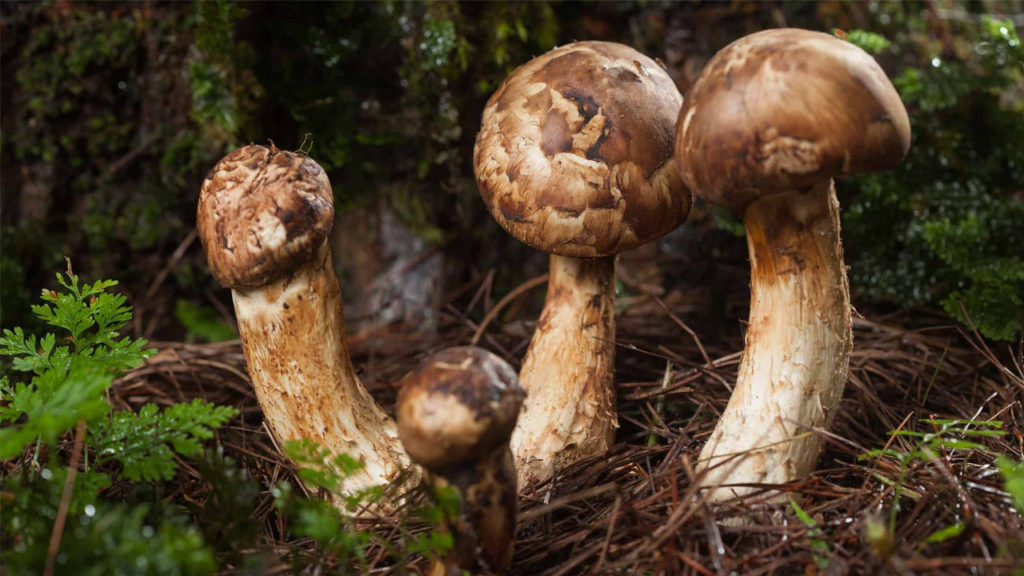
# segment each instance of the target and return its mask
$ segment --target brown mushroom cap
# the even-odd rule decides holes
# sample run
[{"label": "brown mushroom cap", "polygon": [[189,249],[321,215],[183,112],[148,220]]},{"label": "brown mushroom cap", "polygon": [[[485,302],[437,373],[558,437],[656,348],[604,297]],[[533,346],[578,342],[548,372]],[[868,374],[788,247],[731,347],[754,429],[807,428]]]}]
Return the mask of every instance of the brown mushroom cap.
[{"label": "brown mushroom cap", "polygon": [[414,461],[435,472],[452,464],[480,458],[501,444],[507,443],[514,427],[524,395],[514,370],[501,358],[481,348],[467,346],[447,349],[429,356],[419,368],[405,378],[399,394],[396,409],[399,435],[404,447]]},{"label": "brown mushroom cap", "polygon": [[509,76],[487,103],[474,153],[476,179],[486,205],[502,227],[522,242],[549,253],[577,257],[606,257],[653,240],[678,226],[688,214],[692,199],[683,184],[673,155],[674,126],[683,100],[677,88],[659,64],[628,46],[604,42],[578,42],[555,49],[522,65]]},{"label": "brown mushroom cap", "polygon": [[326,174],[316,162],[302,155],[257,145],[250,145],[235,150],[220,160],[207,175],[202,185],[197,216],[197,226],[200,238],[205,247],[211,270],[218,282],[229,288],[256,288],[281,277],[310,259],[329,233],[334,217],[332,191]]},{"label": "brown mushroom cap", "polygon": [[896,166],[910,146],[910,127],[906,110],[886,74],[870,55],[848,42],[823,33],[794,29],[775,29],[752,34],[730,44],[713,57],[688,95],[680,114],[675,145],[686,184],[701,198],[741,210],[761,195],[800,189],[825,179],[857,172],[887,170]]}]

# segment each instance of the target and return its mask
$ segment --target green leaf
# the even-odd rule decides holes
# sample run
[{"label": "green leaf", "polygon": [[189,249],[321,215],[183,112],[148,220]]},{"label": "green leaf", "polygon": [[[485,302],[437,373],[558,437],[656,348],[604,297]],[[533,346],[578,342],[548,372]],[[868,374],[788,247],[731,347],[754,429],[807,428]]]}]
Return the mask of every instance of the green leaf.
[{"label": "green leaf", "polygon": [[190,403],[175,404],[160,412],[155,404],[146,404],[136,412],[117,412],[112,414],[109,421],[103,422],[90,429],[90,441],[100,463],[115,461],[122,465],[122,477],[134,481],[151,481],[172,479],[177,469],[177,464],[174,459],[174,451],[183,456],[194,456],[201,450],[201,442],[212,437],[213,429],[224,424],[237,414],[236,408],[214,405],[196,398]]},{"label": "green leaf", "polygon": [[119,372],[135,367],[153,352],[144,349],[146,340],[121,337],[119,332],[133,317],[123,295],[105,292],[118,283],[108,280],[80,284],[78,276],[57,274],[57,280],[65,288],[63,292],[44,290],[41,298],[46,303],[32,307],[38,316],[52,326],[67,331],[69,346],[56,346],[56,336],[50,333],[39,339],[24,334],[22,329],[5,330],[0,341],[0,354],[13,357],[15,369],[35,374],[28,382],[11,383],[7,378],[0,379],[0,422],[13,422],[0,430],[0,458],[19,456],[31,442],[41,441],[52,446],[81,420],[87,424],[87,440],[94,449],[96,467],[113,462],[121,463],[121,477],[133,481],[163,480],[172,478],[177,468],[173,452],[189,457],[199,452],[202,441],[212,437],[212,429],[222,425],[238,412],[234,408],[214,406],[200,400],[172,406],[160,413],[156,405],[145,405],[137,412],[111,412],[105,393]]},{"label": "green leaf", "polygon": [[175,317],[187,330],[186,341],[202,340],[209,342],[217,342],[235,339],[239,336],[233,328],[222,321],[215,311],[210,308],[193,305],[190,301],[178,298],[175,309]]},{"label": "green leaf", "polygon": [[365,562],[365,548],[374,536],[369,532],[355,530],[350,519],[343,514],[329,502],[322,500],[313,500],[296,496],[289,485],[284,484],[274,487],[275,507],[289,515],[294,520],[293,529],[298,535],[313,538],[323,547],[340,556],[343,564],[351,557],[361,564]]},{"label": "green leaf", "polygon": [[0,421],[17,422],[0,430],[0,458],[10,458],[18,455],[30,444],[38,440],[54,447],[59,437],[76,426],[79,419],[90,423],[102,419],[109,409],[104,393],[113,381],[113,374],[94,363],[79,362],[68,373],[58,369],[51,369],[36,377],[29,383],[19,383],[12,386],[5,382],[0,388],[6,406],[0,413]]},{"label": "green leaf", "polygon": [[856,29],[846,31],[845,39],[851,43],[872,54],[878,54],[888,49],[892,46],[892,42],[880,34],[864,30]]},{"label": "green leaf", "polygon": [[940,543],[960,535],[965,530],[965,525],[958,523],[938,530],[929,535],[924,541],[924,544]]},{"label": "green leaf", "polygon": [[57,336],[50,332],[38,339],[33,335],[26,336],[20,327],[4,331],[0,343],[0,355],[13,357],[12,366],[15,370],[34,374],[29,381],[12,384],[5,379],[0,387],[4,406],[0,411],[0,422],[15,422],[0,431],[0,457],[12,457],[22,452],[27,445],[38,440],[53,446],[59,437],[73,428],[81,419],[91,427],[110,411],[104,394],[119,372],[136,366],[152,352],[144,349],[146,341],[120,337],[118,332],[132,317],[123,295],[104,292],[118,283],[108,280],[80,284],[78,276],[57,274],[57,280],[65,290],[61,292],[43,290],[41,296],[44,303],[32,307],[36,315],[53,327],[65,330],[70,335],[60,340],[68,346],[56,346]]},{"label": "green leaf", "polygon": [[935,425],[941,427],[961,427],[988,428],[1001,429],[1004,423],[999,420],[978,420],[956,419],[922,419],[921,422]]},{"label": "green leaf", "polygon": [[790,498],[790,506],[800,521],[810,528],[813,528],[817,526],[817,522],[794,500]]},{"label": "green leaf", "polygon": [[366,495],[343,495],[342,486],[345,479],[363,468],[364,464],[346,454],[335,455],[314,441],[307,439],[287,440],[284,444],[285,453],[299,466],[298,475],[306,482],[316,486],[338,496],[354,496],[357,504]]},{"label": "green leaf", "polygon": [[12,330],[5,329],[0,340],[0,355],[13,356],[12,368],[17,371],[30,372],[40,374],[53,366],[52,354],[55,342],[54,334],[47,334],[37,342],[34,335],[25,336],[21,328],[17,327]]},{"label": "green leaf", "polygon": [[1006,491],[1010,494],[1011,499],[1014,506],[1020,514],[1024,514],[1024,464],[1016,461],[1004,455],[999,455],[995,461],[1004,479]]},{"label": "green leaf", "polygon": [[825,539],[823,533],[819,527],[817,521],[812,518],[794,499],[790,498],[790,506],[800,521],[808,527],[807,535],[812,554],[819,569],[824,569],[828,567],[830,563],[829,557],[831,553],[828,543]]},{"label": "green leaf", "polygon": [[978,443],[965,440],[945,439],[938,439],[935,443],[936,447],[940,446],[947,449],[968,450],[978,450],[983,451],[987,449],[986,446]]}]

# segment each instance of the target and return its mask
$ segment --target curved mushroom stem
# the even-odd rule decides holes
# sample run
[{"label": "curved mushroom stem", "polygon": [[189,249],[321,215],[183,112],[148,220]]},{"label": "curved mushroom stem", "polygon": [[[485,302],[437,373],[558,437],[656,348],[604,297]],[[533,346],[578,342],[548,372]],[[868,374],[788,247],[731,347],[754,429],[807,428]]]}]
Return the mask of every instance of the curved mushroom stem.
[{"label": "curved mushroom stem", "polygon": [[461,509],[454,518],[445,518],[441,528],[451,532],[453,539],[453,548],[444,558],[434,561],[430,570],[431,576],[459,576],[467,571],[473,574],[504,574],[508,569],[512,559],[517,507],[516,473],[511,450],[505,444],[496,448],[467,468],[455,466],[436,474],[428,473],[427,481],[433,489],[453,487],[461,496]]},{"label": "curved mushroom stem", "polygon": [[[308,439],[335,455],[346,454],[365,466],[342,480],[340,490],[347,494],[394,481],[410,463],[400,446],[395,423],[384,413],[358,381],[347,351],[340,291],[326,239],[334,220],[333,196],[327,175],[317,163],[304,155],[251,144],[222,157],[203,181],[197,209],[197,227],[212,274],[220,284],[231,289],[249,374],[269,428],[278,440]],[[374,502],[375,511],[389,511],[392,502]]]},{"label": "curved mushroom stem", "polygon": [[551,477],[555,468],[560,468],[580,459],[605,453],[613,442],[617,421],[613,380],[614,364],[614,341],[615,257],[584,259],[551,255],[549,284],[545,305],[520,371],[520,383],[527,395],[518,425],[512,435],[512,447],[521,486],[543,482]]},{"label": "curved mushroom stem", "polygon": [[346,339],[340,291],[326,242],[316,250],[312,259],[287,276],[256,289],[233,289],[232,295],[247,364],[258,400],[270,429],[278,440],[311,439],[334,454],[347,454],[364,464],[363,469],[345,478],[343,488],[349,492],[389,483],[411,464],[400,444],[395,423],[376,403],[359,381],[350,359]]},{"label": "curved mushroom stem", "polygon": [[846,384],[852,339],[849,293],[840,240],[839,209],[831,179],[807,191],[772,195],[754,201],[743,214],[752,266],[751,281],[752,299],[745,351],[733,395],[700,456],[700,466],[707,471],[700,482],[713,491],[712,501],[745,495],[758,488],[745,484],[788,482],[811,474],[821,450],[821,438],[812,429],[829,427]]}]

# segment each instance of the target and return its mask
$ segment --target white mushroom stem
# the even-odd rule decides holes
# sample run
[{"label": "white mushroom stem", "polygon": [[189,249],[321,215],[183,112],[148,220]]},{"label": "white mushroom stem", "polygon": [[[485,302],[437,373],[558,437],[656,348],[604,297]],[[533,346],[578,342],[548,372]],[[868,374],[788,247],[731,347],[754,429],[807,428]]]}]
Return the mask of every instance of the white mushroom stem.
[{"label": "white mushroom stem", "polygon": [[614,299],[615,257],[584,259],[552,255],[546,302],[520,371],[520,384],[527,394],[511,443],[521,488],[549,479],[554,471],[580,459],[605,453],[613,442],[617,423],[613,382],[614,362]]},{"label": "white mushroom stem", "polygon": [[751,280],[752,300],[744,354],[732,397],[700,456],[703,485],[713,490],[713,501],[744,495],[758,489],[748,484],[783,483],[810,475],[821,451],[821,437],[813,429],[830,427],[846,383],[852,340],[849,293],[840,240],[839,208],[831,180],[807,191],[775,194],[754,201],[745,211],[744,217],[752,269]]},{"label": "white mushroom stem", "polygon": [[291,274],[259,288],[233,290],[233,300],[248,367],[258,400],[273,434],[280,441],[299,439],[313,440],[334,454],[347,454],[363,463],[364,468],[344,479],[343,489],[350,493],[366,488],[387,484],[396,479],[401,469],[409,467],[409,459],[401,449],[394,421],[386,415],[360,383],[350,359],[346,339],[340,292],[327,245],[323,243],[309,262],[299,267]]}]

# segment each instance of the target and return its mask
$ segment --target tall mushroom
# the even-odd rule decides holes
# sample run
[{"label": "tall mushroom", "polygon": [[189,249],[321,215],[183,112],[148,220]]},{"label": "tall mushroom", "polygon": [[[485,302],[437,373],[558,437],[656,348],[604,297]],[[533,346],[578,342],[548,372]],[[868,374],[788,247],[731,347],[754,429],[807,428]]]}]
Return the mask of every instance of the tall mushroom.
[{"label": "tall mushroom", "polygon": [[547,300],[520,372],[520,381],[528,396],[511,442],[521,483],[545,481],[558,468],[585,457],[604,454],[613,442],[617,421],[613,383],[615,254],[661,237],[686,218],[691,202],[673,158],[674,125],[683,99],[672,81],[659,64],[626,45],[602,42],[578,42],[555,49],[522,65],[510,75],[490,99],[484,111],[474,155],[476,180],[486,205],[501,226],[520,241],[551,254]]},{"label": "tall mushroom", "polygon": [[805,477],[812,471],[821,450],[821,438],[813,429],[830,426],[846,383],[852,340],[849,292],[840,239],[839,208],[832,180],[833,176],[894,168],[909,149],[910,121],[897,93],[876,61],[857,46],[825,34],[795,29],[776,29],[749,35],[725,47],[708,64],[686,98],[677,127],[676,152],[687,185],[699,198],[729,207],[743,215],[751,261],[751,307],[744,354],[733,394],[698,461],[706,471],[703,481],[716,500],[750,493],[754,483],[781,483]]},{"label": "tall mushroom", "polygon": [[476,347],[459,347],[444,350],[428,357],[419,368],[404,379],[396,409],[400,437],[409,455],[426,470],[425,478],[434,488],[453,487],[460,495],[461,507],[457,517],[446,519],[445,527],[453,535],[453,550],[432,568],[431,575],[502,574],[507,571],[512,557],[517,503],[516,475],[509,441],[523,398],[514,369],[496,355]]},{"label": "tall mushroom", "polygon": [[386,415],[360,383],[350,359],[346,339],[340,291],[326,238],[333,222],[333,198],[329,180],[319,165],[307,157],[269,147],[251,145],[235,150],[218,162],[203,182],[197,214],[197,226],[212,273],[219,282],[231,291],[249,373],[268,426],[278,440],[310,439],[336,454],[345,453],[363,463],[363,469],[344,480],[344,489],[352,491],[392,482],[410,462],[400,446],[394,421]]}]

